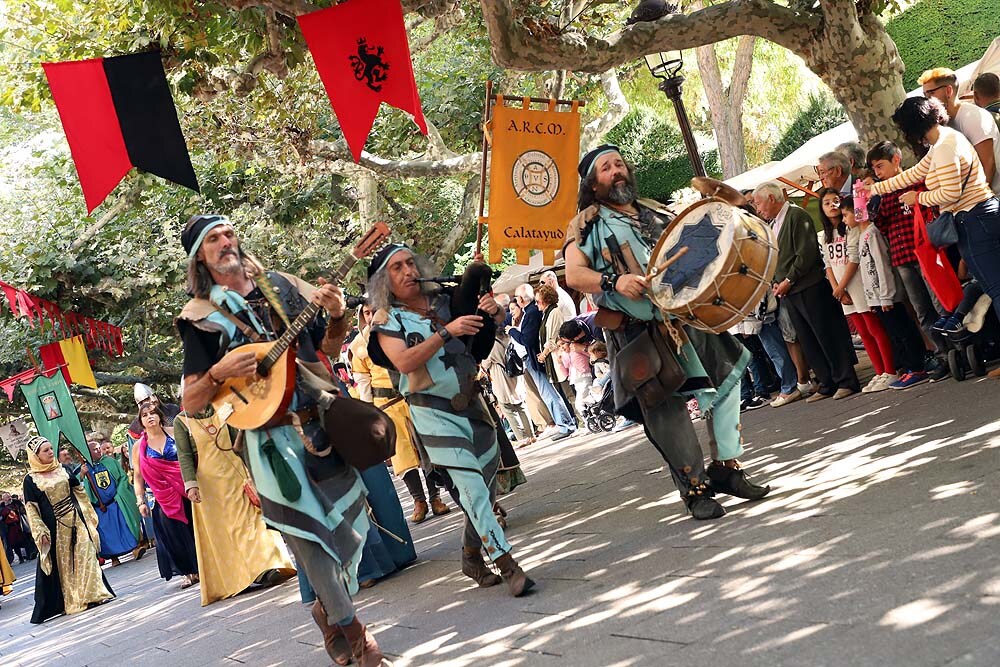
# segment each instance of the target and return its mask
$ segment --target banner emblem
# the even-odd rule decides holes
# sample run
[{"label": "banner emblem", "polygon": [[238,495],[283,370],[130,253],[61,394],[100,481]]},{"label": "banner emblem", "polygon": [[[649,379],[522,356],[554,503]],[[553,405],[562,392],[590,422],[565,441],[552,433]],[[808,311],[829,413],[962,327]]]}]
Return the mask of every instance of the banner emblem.
[{"label": "banner emblem", "polygon": [[357,81],[365,83],[372,91],[379,92],[382,88],[382,83],[386,81],[388,77],[389,64],[383,61],[384,48],[379,46],[373,51],[369,50],[366,38],[362,37],[358,42],[357,55],[351,55],[349,59]]},{"label": "banner emblem", "polygon": [[554,159],[544,152],[537,150],[529,150],[519,156],[513,165],[512,174],[513,186],[518,198],[533,207],[541,207],[550,204],[555,198],[559,189],[559,171]]}]

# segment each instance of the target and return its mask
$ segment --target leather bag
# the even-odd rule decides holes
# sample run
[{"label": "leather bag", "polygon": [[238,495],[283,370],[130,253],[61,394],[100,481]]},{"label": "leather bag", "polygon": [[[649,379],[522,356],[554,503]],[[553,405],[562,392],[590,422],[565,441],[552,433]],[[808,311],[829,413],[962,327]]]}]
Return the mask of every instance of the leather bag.
[{"label": "leather bag", "polygon": [[670,350],[660,334],[653,335],[649,325],[640,334],[628,342],[615,356],[615,380],[621,383],[624,390],[635,396],[648,408],[657,406],[678,390],[686,380],[686,376],[676,357]]}]

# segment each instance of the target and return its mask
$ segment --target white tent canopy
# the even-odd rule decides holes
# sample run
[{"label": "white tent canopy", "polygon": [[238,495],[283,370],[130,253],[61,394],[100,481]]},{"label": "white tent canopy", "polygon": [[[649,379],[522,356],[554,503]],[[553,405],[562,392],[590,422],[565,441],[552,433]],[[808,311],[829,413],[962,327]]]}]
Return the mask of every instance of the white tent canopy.
[{"label": "white tent canopy", "polygon": [[[726,183],[739,190],[751,189],[762,183],[772,180],[779,180],[805,188],[819,180],[817,169],[819,157],[845,142],[858,140],[858,135],[852,123],[847,122],[812,138],[781,161],[773,161],[726,180]],[[987,71],[1000,72],[1000,36],[994,40],[982,59],[956,70],[961,89],[971,90],[971,82],[979,74]],[[922,89],[918,88],[907,95],[911,96],[922,94]]]}]

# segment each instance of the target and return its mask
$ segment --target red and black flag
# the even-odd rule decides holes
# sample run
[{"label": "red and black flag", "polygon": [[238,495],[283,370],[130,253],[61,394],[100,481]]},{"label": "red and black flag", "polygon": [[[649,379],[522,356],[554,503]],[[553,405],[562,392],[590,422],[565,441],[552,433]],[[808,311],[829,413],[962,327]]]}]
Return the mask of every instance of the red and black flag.
[{"label": "red and black flag", "polygon": [[113,57],[56,63],[42,63],[71,149],[89,214],[105,199],[133,166],[197,191],[198,185],[178,119],[159,51]]},{"label": "red and black flag", "polygon": [[425,136],[427,130],[415,81],[400,0],[349,0],[329,8],[298,16],[298,21],[318,71],[355,161],[359,159],[382,101],[408,113]]}]

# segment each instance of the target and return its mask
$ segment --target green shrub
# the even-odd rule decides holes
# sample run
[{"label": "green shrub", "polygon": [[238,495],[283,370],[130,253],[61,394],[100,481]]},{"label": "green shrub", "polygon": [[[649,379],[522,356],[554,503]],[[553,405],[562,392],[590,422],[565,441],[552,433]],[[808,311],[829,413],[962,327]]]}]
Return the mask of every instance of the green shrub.
[{"label": "green shrub", "polygon": [[906,68],[904,76],[904,86],[908,91],[917,87],[917,79],[923,71],[936,67],[948,67],[956,69],[980,58],[997,34],[998,5],[997,0],[922,0],[889,21],[886,26],[888,32],[895,42]]},{"label": "green shrub", "polygon": [[773,150],[770,160],[780,160],[786,157],[812,138],[847,121],[847,115],[843,108],[830,95],[811,94],[806,107],[796,118],[785,132]]},{"label": "green shrub", "polygon": [[[681,154],[665,159],[656,160],[636,165],[636,180],[640,196],[665,201],[671,199],[674,192],[690,186],[690,180],[695,174],[682,144],[680,144]],[[701,154],[708,175],[717,178],[722,178],[720,161],[717,150],[713,150]]]}]

